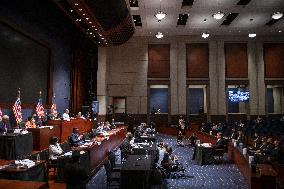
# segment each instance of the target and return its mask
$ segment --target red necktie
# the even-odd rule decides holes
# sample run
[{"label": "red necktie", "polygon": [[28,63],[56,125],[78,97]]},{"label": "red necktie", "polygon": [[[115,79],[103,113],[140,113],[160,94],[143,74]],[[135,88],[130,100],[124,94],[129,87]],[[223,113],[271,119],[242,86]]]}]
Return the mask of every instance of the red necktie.
[{"label": "red necktie", "polygon": [[4,128],[6,132],[7,130],[6,123],[4,123]]}]

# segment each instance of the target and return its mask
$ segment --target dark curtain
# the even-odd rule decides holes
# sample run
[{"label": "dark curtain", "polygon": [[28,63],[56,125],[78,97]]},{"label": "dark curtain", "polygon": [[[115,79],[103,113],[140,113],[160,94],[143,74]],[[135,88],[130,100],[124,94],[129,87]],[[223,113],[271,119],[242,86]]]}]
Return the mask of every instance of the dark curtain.
[{"label": "dark curtain", "polygon": [[188,91],[188,106],[189,114],[198,114],[199,112],[200,107],[202,107],[204,110],[204,97],[203,88],[189,88]]},{"label": "dark curtain", "polygon": [[267,88],[267,109],[268,113],[274,113],[274,101],[273,92],[273,88]]},{"label": "dark curtain", "polygon": [[150,88],[150,111],[148,112],[152,112],[153,110],[158,111],[156,110],[160,109],[161,113],[168,113],[168,88]]}]

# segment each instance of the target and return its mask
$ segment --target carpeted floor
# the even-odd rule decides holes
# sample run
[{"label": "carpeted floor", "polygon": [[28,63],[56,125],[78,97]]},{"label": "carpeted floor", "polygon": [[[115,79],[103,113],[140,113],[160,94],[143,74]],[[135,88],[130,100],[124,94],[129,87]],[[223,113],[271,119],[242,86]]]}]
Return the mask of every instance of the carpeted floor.
[{"label": "carpeted floor", "polygon": [[[248,188],[243,177],[235,165],[227,163],[223,164],[213,165],[206,165],[200,166],[196,164],[196,162],[191,160],[193,152],[193,149],[186,147],[180,147],[176,145],[176,138],[171,136],[165,135],[159,135],[157,139],[162,140],[170,145],[173,149],[173,154],[178,156],[179,160],[184,166],[186,169],[185,178],[173,179],[168,179],[164,180],[164,188],[173,189],[246,189]],[[88,184],[87,189],[106,189],[106,181],[105,172],[104,168],[101,168],[98,173],[94,176]],[[118,155],[121,153],[117,150],[116,154]],[[119,156],[118,158],[117,162],[120,162]]]}]

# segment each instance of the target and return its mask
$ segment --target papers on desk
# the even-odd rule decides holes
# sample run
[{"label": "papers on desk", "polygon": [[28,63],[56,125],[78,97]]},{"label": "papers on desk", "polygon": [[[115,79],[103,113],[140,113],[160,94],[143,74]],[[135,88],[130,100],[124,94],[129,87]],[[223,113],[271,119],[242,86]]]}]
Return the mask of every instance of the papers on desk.
[{"label": "papers on desk", "polygon": [[89,147],[93,145],[93,142],[87,142],[82,145],[79,147]]},{"label": "papers on desk", "polygon": [[72,151],[70,151],[63,154],[63,156],[69,157],[67,156],[72,156]]},{"label": "papers on desk", "polygon": [[203,143],[199,145],[206,148],[210,148],[211,147],[211,143]]},{"label": "papers on desk", "polygon": [[16,134],[27,134],[29,132],[27,130],[17,129],[15,129],[14,132]]},{"label": "papers on desk", "polygon": [[53,126],[41,126],[38,128],[42,129],[40,128],[49,128],[51,131],[53,128]]},{"label": "papers on desk", "polygon": [[35,162],[29,159],[25,159],[23,160],[15,160],[15,164],[17,165],[20,164],[26,166],[28,168],[33,167],[35,164]]},{"label": "papers on desk", "polygon": [[0,170],[7,168],[9,165],[8,164],[6,165],[0,166]]}]

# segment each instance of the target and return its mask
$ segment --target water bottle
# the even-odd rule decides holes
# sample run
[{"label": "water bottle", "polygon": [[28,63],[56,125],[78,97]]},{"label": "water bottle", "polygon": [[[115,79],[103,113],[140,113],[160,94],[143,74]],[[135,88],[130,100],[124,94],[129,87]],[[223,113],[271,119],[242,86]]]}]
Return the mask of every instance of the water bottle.
[{"label": "water bottle", "polygon": [[148,150],[146,150],[146,154],[145,159],[148,159]]},{"label": "water bottle", "polygon": [[41,155],[37,154],[37,162],[40,162],[40,156]]}]

